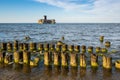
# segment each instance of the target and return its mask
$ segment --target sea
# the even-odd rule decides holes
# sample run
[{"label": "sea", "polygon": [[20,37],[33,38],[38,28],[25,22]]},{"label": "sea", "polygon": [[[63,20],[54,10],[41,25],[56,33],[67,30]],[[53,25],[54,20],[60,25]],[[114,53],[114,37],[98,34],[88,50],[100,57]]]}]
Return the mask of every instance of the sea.
[{"label": "sea", "polygon": [[[103,46],[106,41],[110,41],[111,43],[111,47],[109,48],[109,52],[115,52],[117,53],[112,53],[109,55],[113,58],[112,62],[115,62],[115,60],[120,59],[120,23],[64,23],[50,24],[46,24],[28,23],[0,23],[0,42],[14,42],[12,41],[17,40],[20,42],[51,42],[60,41],[63,36],[64,38],[63,42],[67,44],[74,45],[78,45],[82,46],[83,45],[96,47],[100,46],[101,47],[105,47]],[[91,69],[90,65],[89,67],[88,65],[87,69],[82,69],[78,67],[77,69],[65,69],[60,67],[60,68],[49,67],[45,67],[43,64],[43,61],[41,61],[38,67],[33,68],[29,67],[24,67],[26,66],[22,65],[22,69],[17,66],[18,65],[6,66],[0,66],[0,80],[119,80],[120,78],[120,70],[118,70],[113,67],[112,70],[105,70],[101,67],[100,67],[97,69]],[[99,40],[100,36],[104,36],[104,41],[102,44]],[[26,41],[25,38],[27,36],[31,37],[30,38],[30,39]]]}]

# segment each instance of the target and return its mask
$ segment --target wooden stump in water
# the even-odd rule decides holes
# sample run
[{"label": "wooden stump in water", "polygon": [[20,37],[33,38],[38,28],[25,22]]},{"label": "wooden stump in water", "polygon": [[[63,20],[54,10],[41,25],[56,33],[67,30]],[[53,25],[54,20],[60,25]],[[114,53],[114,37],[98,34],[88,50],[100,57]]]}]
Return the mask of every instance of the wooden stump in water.
[{"label": "wooden stump in water", "polygon": [[112,68],[112,58],[108,56],[107,58],[107,56],[103,56],[103,68],[110,69]]},{"label": "wooden stump in water", "polygon": [[84,45],[81,46],[81,51],[82,53],[86,53],[86,46]]},{"label": "wooden stump in water", "polygon": [[49,44],[44,44],[44,51],[49,51]]},{"label": "wooden stump in water", "polygon": [[59,52],[61,51],[61,45],[56,45],[56,51]]},{"label": "wooden stump in water", "polygon": [[98,56],[95,54],[91,54],[91,67],[98,67]]},{"label": "wooden stump in water", "polygon": [[1,50],[7,50],[7,43],[3,43],[5,42],[1,43]]},{"label": "wooden stump in water", "polygon": [[70,53],[70,66],[73,67],[77,67],[77,64],[78,58],[76,53]]},{"label": "wooden stump in water", "polygon": [[13,47],[14,51],[18,50],[18,41],[16,40],[14,40]]},{"label": "wooden stump in water", "polygon": [[12,51],[12,43],[8,42],[7,45],[7,51],[10,52]]},{"label": "wooden stump in water", "polygon": [[68,48],[69,51],[72,52],[74,51],[74,45],[69,45]]},{"label": "wooden stump in water", "polygon": [[67,51],[67,47],[69,47],[65,44],[63,45],[62,46],[62,52],[63,52]]},{"label": "wooden stump in water", "polygon": [[101,52],[101,48],[100,47],[96,47],[96,53],[100,53]]},{"label": "wooden stump in water", "polygon": [[50,65],[50,61],[49,52],[44,52],[44,65],[49,66]]},{"label": "wooden stump in water", "polygon": [[100,42],[103,42],[104,40],[104,36],[100,36],[100,39],[99,37]]},{"label": "wooden stump in water", "polygon": [[105,42],[105,47],[109,48],[111,45],[112,44],[108,41]]},{"label": "wooden stump in water", "polygon": [[14,54],[14,61],[15,63],[19,63],[20,61],[20,53],[17,51],[15,51]]},{"label": "wooden stump in water", "polygon": [[86,63],[86,58],[85,54],[80,54],[80,67],[85,68],[86,68],[87,64]]},{"label": "wooden stump in water", "polygon": [[120,60],[116,60],[118,61],[115,61],[115,68],[120,69]]},{"label": "wooden stump in water", "polygon": [[63,67],[67,67],[68,65],[68,57],[67,53],[61,53],[61,64]]},{"label": "wooden stump in water", "polygon": [[93,53],[93,48],[94,47],[90,46],[88,48],[88,53]]},{"label": "wooden stump in water", "polygon": [[60,66],[61,64],[61,56],[59,52],[54,52],[54,66]]},{"label": "wooden stump in water", "polygon": [[77,44],[74,48],[74,49],[76,52],[80,52],[80,46],[78,45]]},{"label": "wooden stump in water", "polygon": [[19,43],[19,51],[23,51],[23,43]]},{"label": "wooden stump in water", "polygon": [[107,53],[109,51],[105,48],[101,48],[101,52],[103,53]]},{"label": "wooden stump in water", "polygon": [[39,43],[38,45],[38,49],[39,51],[43,51],[44,47],[43,44]]},{"label": "wooden stump in water", "polygon": [[29,51],[23,51],[23,63],[25,64],[29,64],[30,63],[30,59],[31,55]]},{"label": "wooden stump in water", "polygon": [[3,63],[4,62],[5,52],[0,51],[0,63]]},{"label": "wooden stump in water", "polygon": [[36,47],[36,43],[31,42],[30,41],[29,46],[30,51],[35,51],[37,46]]}]

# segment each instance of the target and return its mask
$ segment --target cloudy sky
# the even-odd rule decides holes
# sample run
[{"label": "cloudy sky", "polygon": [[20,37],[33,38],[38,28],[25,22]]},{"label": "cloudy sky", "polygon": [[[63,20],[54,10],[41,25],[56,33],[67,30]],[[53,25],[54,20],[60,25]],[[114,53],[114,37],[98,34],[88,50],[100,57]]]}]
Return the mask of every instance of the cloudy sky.
[{"label": "cloudy sky", "polygon": [[36,23],[38,19],[43,18],[43,15],[47,15],[49,19],[56,19],[56,22],[61,23],[96,23],[120,23],[120,0],[0,0],[0,23]]}]

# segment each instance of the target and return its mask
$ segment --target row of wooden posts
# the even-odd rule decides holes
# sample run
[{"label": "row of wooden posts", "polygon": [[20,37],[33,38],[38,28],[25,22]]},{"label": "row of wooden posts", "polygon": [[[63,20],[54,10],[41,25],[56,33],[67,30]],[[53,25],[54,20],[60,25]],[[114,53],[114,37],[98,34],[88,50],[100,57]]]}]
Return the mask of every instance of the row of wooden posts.
[{"label": "row of wooden posts", "polygon": [[[1,52],[0,53],[0,62],[3,62],[7,64],[13,59],[10,59],[12,56],[15,63],[17,63],[21,62],[21,61],[25,64],[29,64],[34,66],[38,65],[38,63],[40,59],[39,57],[34,58],[34,60],[31,60],[31,53],[34,52],[39,52],[44,54],[44,64],[48,66],[52,64],[52,63],[56,66],[66,66],[66,68],[69,64],[72,67],[77,67],[78,65],[79,64],[80,66],[85,68],[87,65],[87,60],[85,54],[87,51],[90,55],[90,59],[92,68],[93,67],[97,67],[99,66],[98,59],[98,55],[96,54],[92,54],[94,53],[93,46],[89,46],[87,49],[85,45],[79,46],[81,45],[69,45],[65,44],[60,41],[59,41],[55,44],[51,44],[45,43],[47,44],[40,43],[36,43],[32,42],[28,43],[20,43],[16,40],[12,43],[9,42],[5,43],[6,42],[1,43],[0,48]],[[103,55],[102,58],[103,59],[102,62],[104,68],[111,69],[112,67],[112,58],[108,56]],[[95,48],[95,53],[107,53],[107,48],[109,48],[111,44],[109,41],[107,41],[105,42],[105,46],[104,48],[98,47]],[[120,61],[116,61],[115,63],[115,67],[118,68],[120,68]],[[104,36],[101,36],[100,38],[100,42],[103,42],[104,40]],[[10,52],[14,54],[11,55],[6,55],[6,52]],[[79,59],[78,57],[79,55]],[[78,62],[79,60],[79,63]]]}]

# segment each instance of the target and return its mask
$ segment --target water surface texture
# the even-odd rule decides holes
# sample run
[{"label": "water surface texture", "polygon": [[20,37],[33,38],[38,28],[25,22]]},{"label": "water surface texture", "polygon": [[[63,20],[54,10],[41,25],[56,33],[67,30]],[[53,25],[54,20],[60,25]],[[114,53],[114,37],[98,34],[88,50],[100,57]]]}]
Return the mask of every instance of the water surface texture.
[{"label": "water surface texture", "polygon": [[[111,50],[116,50],[119,52],[115,54],[111,54],[111,55],[113,58],[113,63],[115,59],[120,59],[120,52],[119,54],[120,46],[120,24],[118,23],[107,23],[105,24],[101,23],[97,24],[93,23],[82,23],[78,24],[74,23],[73,25],[72,23],[66,24],[68,23],[60,24],[44,24],[42,25],[29,23],[23,24],[13,23],[15,24],[0,24],[0,42],[6,42],[11,41],[18,40],[21,42],[26,42],[24,38],[26,37],[24,36],[30,36],[31,39],[29,41],[35,42],[56,41],[60,40],[60,39],[63,35],[65,38],[64,42],[68,44],[81,45],[92,46],[96,47],[97,46],[102,46],[100,42],[99,43],[99,38],[101,35],[105,36],[105,41],[110,41],[111,43]],[[0,65],[0,80],[119,80],[120,78],[120,70],[116,70],[113,66],[112,70],[103,70],[101,66],[97,69],[91,69],[89,65],[87,68],[88,69],[80,69],[78,66],[78,69],[66,69],[62,68],[54,67],[53,66],[48,68],[43,66],[43,61],[41,61],[38,67],[34,68],[32,68],[28,66],[27,67],[24,65],[19,66],[15,65],[6,66],[4,65]]]}]

